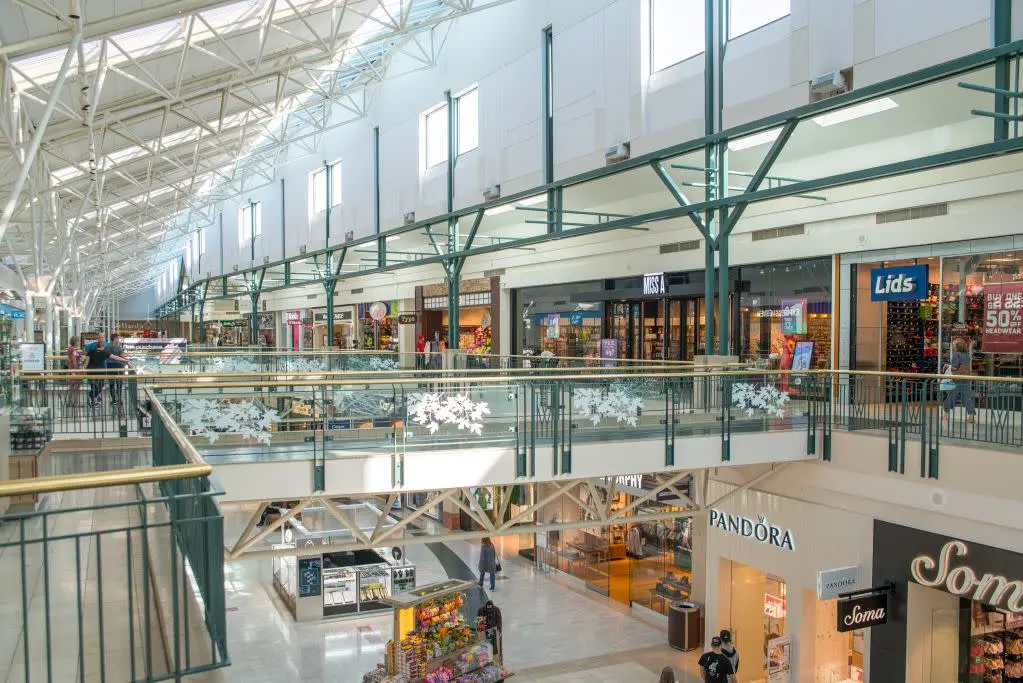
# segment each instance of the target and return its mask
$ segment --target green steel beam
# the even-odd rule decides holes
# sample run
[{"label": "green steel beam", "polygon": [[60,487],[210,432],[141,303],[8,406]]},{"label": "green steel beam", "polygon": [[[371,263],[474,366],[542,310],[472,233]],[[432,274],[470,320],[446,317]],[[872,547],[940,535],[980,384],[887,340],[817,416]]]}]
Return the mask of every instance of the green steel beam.
[{"label": "green steel beam", "polygon": [[[495,201],[472,206],[380,233],[387,236],[422,230],[429,226],[498,206],[514,203],[541,193],[581,184],[706,148],[709,143],[728,140],[777,127],[793,120],[804,120],[844,107],[959,75],[993,64],[998,58],[1010,56],[1023,50],[1023,40],[1012,42],[861,88],[841,95],[742,125],[621,162],[611,167],[595,169],[560,181],[529,189]],[[805,194],[813,188],[827,188],[914,172],[938,166],[956,164],[1020,150],[1019,144],[1010,139],[982,145],[820,179],[738,195],[724,200],[714,199],[680,208],[652,213],[561,233],[491,245],[471,250],[474,255],[535,244],[549,240],[568,238],[624,228],[709,210],[722,205],[735,205],[740,201],[751,202]],[[443,261],[447,255],[387,266],[386,270]],[[308,257],[308,253],[275,261],[279,265]],[[378,238],[372,236],[353,242],[354,247]],[[225,276],[222,285],[223,296],[228,297]]]},{"label": "green steel beam", "polygon": [[[1012,9],[1012,0],[992,0],[992,45],[996,47],[1010,43],[1012,35],[1011,17]],[[1009,139],[1010,98],[1004,94],[996,93],[994,98],[995,102],[994,111],[994,141]],[[1010,57],[1006,55],[995,59],[995,88],[1002,91],[1009,90],[1011,84]]]},{"label": "green steel beam", "polygon": [[[664,167],[663,161],[650,161],[650,166],[672,196],[679,205],[689,207],[691,203],[668,173]],[[701,218],[697,212],[691,212],[689,217],[706,240],[709,237],[708,232]]]},{"label": "green steel beam", "polygon": [[[768,151],[757,170],[753,175],[746,189],[748,194],[759,190],[762,183],[768,176],[771,169],[795,131],[799,120],[792,120],[786,123]],[[745,201],[735,205],[723,229],[723,234],[726,238],[732,231],[748,205]],[[727,180],[727,172],[724,179]]]}]

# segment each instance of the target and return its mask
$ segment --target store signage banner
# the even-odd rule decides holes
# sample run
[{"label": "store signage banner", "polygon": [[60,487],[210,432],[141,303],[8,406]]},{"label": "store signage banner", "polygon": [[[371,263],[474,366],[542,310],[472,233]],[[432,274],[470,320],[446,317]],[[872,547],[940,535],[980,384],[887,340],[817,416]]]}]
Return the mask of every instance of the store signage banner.
[{"label": "store signage banner", "polygon": [[654,273],[643,275],[643,296],[667,295],[666,279],[664,273]]},{"label": "store signage banner", "polygon": [[557,339],[560,335],[560,314],[549,314],[546,318],[546,336],[550,339]]},{"label": "store signage banner", "polygon": [[710,526],[726,533],[737,535],[794,552],[794,539],[791,531],[769,523],[765,515],[760,515],[754,520],[744,516],[727,513],[712,508],[709,513]]},{"label": "store signage banner", "polygon": [[619,355],[619,341],[616,339],[600,339],[599,346],[600,357],[604,359],[602,363],[603,367],[611,367],[615,366]]},{"label": "store signage banner", "polygon": [[858,565],[817,572],[817,596],[820,601],[838,597],[840,593],[848,593],[860,589],[860,566]]},{"label": "store signage banner", "polygon": [[962,540],[948,540],[935,557],[928,554],[920,554],[913,559],[910,566],[910,573],[914,581],[924,586],[944,591],[963,598],[984,603],[1016,613],[1023,613],[1023,582],[1020,578],[1012,579],[976,568],[973,562],[966,559],[971,548]]},{"label": "store signage banner", "polygon": [[927,265],[904,266],[883,268],[876,268],[871,270],[871,301],[908,301],[925,299],[928,295],[929,269]]},{"label": "store signage banner", "polygon": [[398,320],[399,324],[404,325],[412,325],[416,324],[417,317],[415,313],[403,313],[398,315]]},{"label": "store signage banner", "polygon": [[321,578],[322,566],[322,559],[318,557],[314,558],[299,558],[298,563],[298,574],[299,578],[298,597],[302,598],[320,596],[322,591],[322,582]]},{"label": "store signage banner", "polygon": [[781,299],[781,330],[782,334],[807,334],[807,299],[804,298],[800,299]]},{"label": "store signage banner", "polygon": [[861,596],[839,599],[837,606],[837,630],[842,633],[886,624],[888,620],[889,606],[889,592],[884,589]]},{"label": "store signage banner", "polygon": [[982,350],[987,353],[1023,353],[1023,283],[987,284],[984,288],[984,299],[985,305]]}]

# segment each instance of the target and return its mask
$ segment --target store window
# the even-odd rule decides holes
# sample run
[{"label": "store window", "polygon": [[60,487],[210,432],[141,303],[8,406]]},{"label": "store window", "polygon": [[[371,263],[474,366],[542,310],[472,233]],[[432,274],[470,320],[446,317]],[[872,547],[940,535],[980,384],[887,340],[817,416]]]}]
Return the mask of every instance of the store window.
[{"label": "store window", "polygon": [[704,52],[705,46],[705,0],[650,0],[650,39],[651,71],[656,72],[672,66]]},{"label": "store window", "polygon": [[243,245],[253,239],[261,236],[261,202],[250,202],[240,207],[239,213],[239,244]]},{"label": "store window", "polygon": [[602,334],[604,303],[597,301],[576,301],[600,289],[600,283],[575,283],[556,287],[528,288],[519,290],[516,294],[520,310],[517,319],[517,354],[538,355],[548,352],[560,357],[595,358],[599,356],[599,345]]},{"label": "store window", "polygon": [[729,13],[728,34],[730,40],[770,23],[789,15],[791,10],[790,5],[790,0],[729,0],[727,5]]},{"label": "store window", "polygon": [[[950,357],[952,343],[961,341],[972,359],[974,374],[1008,377],[1023,376],[1023,320],[1017,320],[1014,312],[1023,298],[1023,252],[1012,251],[855,264],[852,269],[855,284],[852,335],[853,369],[901,372],[939,373]],[[900,275],[899,286],[913,275],[912,266],[926,267],[927,288],[903,299],[889,292]]]},{"label": "store window", "polygon": [[832,262],[828,257],[797,262],[767,264],[742,268],[740,274],[739,337],[739,353],[741,361],[757,363],[771,369],[805,369],[830,367],[832,328]]},{"label": "store window", "polygon": [[744,654],[741,660],[742,681],[766,680],[768,662],[772,661],[778,664],[781,658],[789,656],[780,639],[786,635],[788,597],[786,582],[782,579],[768,574],[756,568],[722,558],[720,582],[722,592],[729,591],[728,596],[722,596],[722,602],[729,606],[727,613],[727,626],[732,635],[733,644],[739,652]]},{"label": "store window", "polygon": [[[479,144],[479,98],[478,87],[473,86],[454,99],[456,131],[456,154],[462,154],[477,148]],[[423,147],[425,168],[431,168],[446,162],[448,158],[448,109],[446,104],[441,104],[423,114]]]}]

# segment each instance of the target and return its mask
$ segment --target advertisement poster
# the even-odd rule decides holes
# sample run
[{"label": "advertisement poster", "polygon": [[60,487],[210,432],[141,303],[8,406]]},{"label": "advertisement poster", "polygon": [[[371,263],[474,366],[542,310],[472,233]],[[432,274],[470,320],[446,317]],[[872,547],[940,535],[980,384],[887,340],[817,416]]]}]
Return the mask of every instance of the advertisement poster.
[{"label": "advertisement poster", "polygon": [[790,679],[791,636],[782,636],[768,640],[768,671],[767,680],[771,683],[789,683]]},{"label": "advertisement poster", "polygon": [[781,299],[781,330],[782,334],[807,334],[807,299],[803,298],[799,299]]},{"label": "advertisement poster", "polygon": [[784,598],[779,597],[769,594],[765,594],[764,599],[764,612],[767,617],[774,619],[784,619],[786,616],[786,602]]},{"label": "advertisement poster", "polygon": [[560,335],[560,314],[549,314],[546,318],[547,338],[552,339],[557,339]]},{"label": "advertisement poster", "polygon": [[804,370],[809,370],[811,366],[814,346],[815,342],[811,341],[801,341],[796,343],[791,366],[791,369],[795,371]]},{"label": "advertisement poster", "polygon": [[20,355],[21,370],[25,371],[40,372],[45,370],[45,345],[42,343],[21,343],[19,347]]},{"label": "advertisement poster", "polygon": [[313,558],[299,558],[298,563],[298,574],[299,578],[298,595],[301,598],[319,596],[322,591],[321,571],[322,567],[322,561],[320,557]]},{"label": "advertisement poster", "polygon": [[985,284],[984,291],[985,304],[982,349],[984,353],[1023,353],[1023,283]]},{"label": "advertisement poster", "polygon": [[614,367],[619,354],[619,341],[616,339],[601,339],[599,343],[599,349],[600,357],[604,359],[602,363],[603,367]]}]

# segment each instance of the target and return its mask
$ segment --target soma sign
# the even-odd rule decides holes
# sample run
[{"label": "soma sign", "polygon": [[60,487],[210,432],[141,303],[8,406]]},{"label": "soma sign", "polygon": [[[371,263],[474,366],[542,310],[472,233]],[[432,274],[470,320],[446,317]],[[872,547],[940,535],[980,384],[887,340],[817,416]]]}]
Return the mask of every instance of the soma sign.
[{"label": "soma sign", "polygon": [[888,604],[889,592],[883,591],[860,596],[840,599],[837,604],[837,631],[846,632],[886,624],[888,620],[889,609]]},{"label": "soma sign", "polygon": [[945,591],[951,594],[1023,614],[1023,580],[1011,580],[1003,576],[990,573],[980,574],[964,560],[957,561],[968,556],[969,548],[965,542],[958,540],[952,540],[945,543],[937,558],[924,554],[919,555],[912,560],[910,568],[912,579],[922,585]]}]

